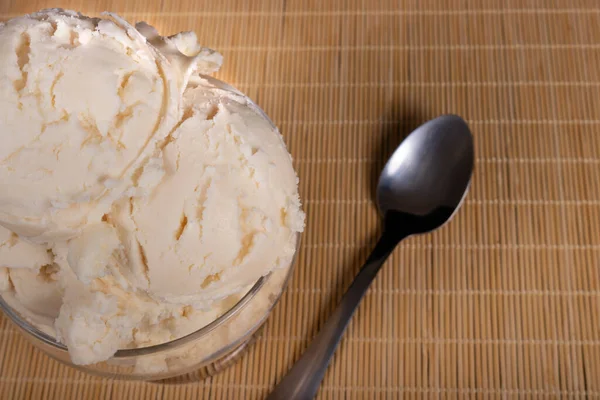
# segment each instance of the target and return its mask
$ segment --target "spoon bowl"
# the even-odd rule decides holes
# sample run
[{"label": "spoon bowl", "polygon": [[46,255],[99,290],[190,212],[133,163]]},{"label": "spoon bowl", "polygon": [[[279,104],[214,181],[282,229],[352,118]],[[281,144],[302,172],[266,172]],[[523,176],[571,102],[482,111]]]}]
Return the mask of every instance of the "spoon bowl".
[{"label": "spoon bowl", "polygon": [[444,115],[423,124],[409,135],[394,152],[386,164],[380,176],[377,188],[377,204],[384,217],[388,211],[392,210],[424,217],[440,207],[457,209],[465,195],[470,181],[473,168],[473,139],[466,122],[460,117],[453,115]]},{"label": "spoon bowl", "polygon": [[409,231],[413,234],[427,233],[440,227],[450,220],[460,206],[468,191],[473,169],[474,159],[473,139],[467,124],[462,118],[454,115],[444,115],[427,122],[408,135],[391,156],[381,173],[377,187],[376,197],[378,207],[384,218],[384,228],[401,233]]}]

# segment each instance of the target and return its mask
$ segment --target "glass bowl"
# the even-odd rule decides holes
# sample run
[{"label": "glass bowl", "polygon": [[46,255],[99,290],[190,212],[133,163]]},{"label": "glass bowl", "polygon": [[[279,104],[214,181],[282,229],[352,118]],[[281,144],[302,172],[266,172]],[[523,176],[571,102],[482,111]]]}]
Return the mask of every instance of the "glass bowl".
[{"label": "glass bowl", "polygon": [[221,316],[209,324],[190,334],[169,342],[147,347],[120,350],[112,357],[106,361],[88,365],[77,365],[73,364],[68,353],[66,346],[32,325],[16,311],[0,296],[0,308],[33,345],[58,361],[86,372],[111,378],[139,380],[160,380],[194,372],[195,376],[203,378],[213,375],[235,362],[253,340],[254,336],[264,323],[283,292],[292,273],[294,261],[287,268],[275,270],[268,275],[259,279],[238,303]]},{"label": "glass bowl", "polygon": [[[112,358],[103,362],[87,365],[76,365],[72,363],[66,347],[52,336],[42,331],[31,324],[0,295],[0,308],[34,346],[60,362],[86,372],[110,378],[137,380],[159,380],[192,373],[197,380],[216,374],[236,361],[253,341],[283,292],[292,273],[300,245],[300,234],[297,234],[295,254],[290,264],[285,268],[278,269],[259,279],[238,302],[222,315],[207,325],[187,335],[172,341],[147,347],[118,350]],[[202,76],[210,84],[220,89],[244,96],[241,92],[227,84],[214,78]],[[274,124],[260,108],[250,101],[252,106],[275,128]]]}]

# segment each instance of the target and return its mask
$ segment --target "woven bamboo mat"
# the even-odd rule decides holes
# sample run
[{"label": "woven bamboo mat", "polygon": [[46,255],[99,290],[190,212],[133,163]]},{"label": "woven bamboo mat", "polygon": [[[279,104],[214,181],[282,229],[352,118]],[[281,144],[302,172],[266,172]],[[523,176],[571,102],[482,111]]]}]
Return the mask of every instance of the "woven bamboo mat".
[{"label": "woven bamboo mat", "polygon": [[355,316],[326,376],[319,399],[377,399],[439,397],[519,397],[600,396],[600,65],[600,1],[337,0],[204,1],[196,0],[0,1],[0,18],[57,5],[95,15],[106,9],[118,12],[131,21],[146,20],[165,33],[194,29],[203,43],[224,53],[225,66],[218,76],[248,93],[278,123],[294,157],[309,222],[292,283],[271,317],[261,338],[237,365],[204,382],[161,384],[99,380],[56,363],[32,347],[0,316],[0,399],[160,399],[261,399],[295,361],[335,305],[373,245],[378,231],[378,216],[371,199],[376,177],[386,158],[404,134],[427,119],[443,113],[458,113],[468,120],[476,138],[476,171],[471,191],[462,211],[451,223],[433,235],[408,239],[391,257]]}]

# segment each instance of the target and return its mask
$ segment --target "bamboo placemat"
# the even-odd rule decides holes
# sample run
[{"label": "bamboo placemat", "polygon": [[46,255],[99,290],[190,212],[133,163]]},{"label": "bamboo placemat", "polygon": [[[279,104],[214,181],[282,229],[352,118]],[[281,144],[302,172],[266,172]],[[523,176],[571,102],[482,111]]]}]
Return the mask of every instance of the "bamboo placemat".
[{"label": "bamboo placemat", "polygon": [[55,362],[31,346],[0,316],[0,399],[120,399],[251,399],[264,397],[299,355],[331,311],[372,247],[378,231],[378,214],[372,202],[373,185],[383,162],[405,133],[425,120],[443,113],[458,113],[468,120],[476,138],[476,171],[470,195],[458,216],[437,234],[408,239],[386,264],[353,320],[322,385],[320,399],[367,399],[433,397],[519,397],[600,396],[600,81],[600,1],[337,0],[205,1],[194,0],[0,1],[1,19],[51,6],[74,8],[95,16],[105,9],[118,12],[131,21],[146,20],[165,34],[194,29],[203,43],[224,53],[225,66],[218,76],[248,93],[279,125],[297,165],[308,224],[293,281],[270,319],[261,338],[237,365],[204,382],[162,384],[110,381],[88,376]]}]

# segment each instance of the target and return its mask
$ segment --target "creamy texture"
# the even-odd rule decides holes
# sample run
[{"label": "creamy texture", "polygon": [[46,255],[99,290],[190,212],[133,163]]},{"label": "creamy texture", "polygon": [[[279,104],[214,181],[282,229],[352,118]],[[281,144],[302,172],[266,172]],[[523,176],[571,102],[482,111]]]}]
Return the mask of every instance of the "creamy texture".
[{"label": "creamy texture", "polygon": [[14,268],[26,268],[37,269],[52,262],[52,257],[45,245],[34,244],[20,239],[18,235],[0,226],[0,259],[3,267]]},{"label": "creamy texture", "polygon": [[245,96],[216,88],[197,74],[215,72],[223,61],[219,53],[200,47],[194,34],[187,32],[164,38],[146,23],[137,24],[137,30],[112,14],[96,20],[63,10],[50,10],[9,21],[0,27],[0,159],[0,289],[3,299],[31,323],[66,344],[74,364],[89,364],[109,359],[118,349],[148,346],[176,339],[201,328],[232,307],[261,276],[289,266],[294,254],[298,232],[303,230],[304,220],[290,156],[277,130]]},{"label": "creamy texture", "polygon": [[156,141],[163,139],[178,119],[177,97],[157,62],[157,56],[140,35],[129,35],[127,27],[109,20],[82,18],[73,13],[54,11],[13,19],[0,29],[0,142],[0,223],[21,235],[50,240],[59,235],[70,236],[74,230],[84,225],[96,207],[103,213],[114,197],[127,188],[146,153],[151,152]]},{"label": "creamy texture", "polygon": [[112,216],[127,250],[126,273],[134,284],[159,300],[176,304],[190,304],[199,307],[244,288],[272,269],[289,264],[295,250],[295,234],[303,228],[303,215],[299,211],[296,176],[288,153],[278,132],[244,99],[200,81],[188,88],[184,96],[187,117],[175,131],[162,153],[166,176],[151,196],[135,198],[118,203]]},{"label": "creamy texture", "polygon": [[29,243],[8,230],[0,226],[0,292],[7,301],[20,313],[31,322],[46,332],[53,331],[51,327],[58,314],[62,301],[63,290],[58,278],[59,268],[54,264],[52,253],[43,245]]},{"label": "creamy texture", "polygon": [[[191,74],[211,61],[215,70],[220,64],[220,55],[198,45],[193,34],[181,34],[178,40],[166,39],[163,47],[168,59],[146,40],[138,31],[115,15],[107,14],[104,19],[87,18],[68,11],[50,10],[11,20],[0,28],[0,161],[0,223],[18,234],[42,241],[56,240],[59,236],[69,238],[87,223],[97,221],[123,193],[137,188],[147,191],[157,182],[140,179],[147,161],[181,118],[181,95]],[[177,45],[187,53],[179,52]]]},{"label": "creamy texture", "polygon": [[209,310],[197,310],[187,306],[174,306],[156,301],[145,294],[130,287],[123,287],[111,276],[94,280],[90,285],[84,285],[77,281],[67,287],[63,299],[63,304],[54,325],[58,339],[67,345],[73,362],[80,364],[88,364],[105,360],[122,348],[142,347],[169,341],[190,333],[209,323],[224,312],[238,300],[237,296],[214,305]]}]

